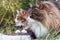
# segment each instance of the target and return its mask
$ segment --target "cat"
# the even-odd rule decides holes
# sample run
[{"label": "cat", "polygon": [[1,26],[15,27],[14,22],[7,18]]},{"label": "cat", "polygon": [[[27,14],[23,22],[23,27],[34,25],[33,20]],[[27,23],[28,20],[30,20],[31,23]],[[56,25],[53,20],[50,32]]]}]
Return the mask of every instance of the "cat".
[{"label": "cat", "polygon": [[15,33],[19,33],[23,32],[21,33],[26,33],[30,35],[32,39],[36,39],[36,37],[33,31],[31,30],[30,29],[30,22],[27,21],[29,21],[28,18],[29,16],[30,18],[30,16],[27,11],[26,11],[22,9],[18,10],[17,9],[17,13],[15,19],[15,25],[19,27],[20,28],[22,28],[21,31],[20,30],[16,30]]},{"label": "cat", "polygon": [[52,32],[51,35],[54,36],[58,31],[59,29],[60,31],[60,13],[57,7],[51,2],[47,1],[42,1],[44,2],[36,2],[38,3],[31,5],[33,4],[30,4],[30,8],[28,12],[26,10],[20,9],[19,12],[18,10],[16,15],[15,22],[16,26],[23,26],[23,29],[27,29],[31,30],[36,34],[34,35],[38,38],[41,37],[43,37],[47,36],[50,31]]},{"label": "cat", "polygon": [[[59,9],[59,6],[57,6],[55,3],[49,1],[42,1],[42,2],[37,1],[36,4],[30,4],[29,14],[30,13],[32,19],[34,19],[42,23],[48,29],[53,33],[51,35],[54,36],[58,32],[58,30],[60,30],[60,12],[59,12],[60,11]],[[58,5],[59,5],[59,4]]]},{"label": "cat", "polygon": [[16,16],[15,20],[16,26],[23,26],[25,28],[23,29],[28,29],[33,31],[33,32],[37,38],[41,37],[45,37],[48,33],[48,29],[43,26],[45,25],[41,25],[43,24],[38,21],[31,18],[30,19],[30,14],[26,11],[22,9],[19,11],[20,12],[16,14]]}]

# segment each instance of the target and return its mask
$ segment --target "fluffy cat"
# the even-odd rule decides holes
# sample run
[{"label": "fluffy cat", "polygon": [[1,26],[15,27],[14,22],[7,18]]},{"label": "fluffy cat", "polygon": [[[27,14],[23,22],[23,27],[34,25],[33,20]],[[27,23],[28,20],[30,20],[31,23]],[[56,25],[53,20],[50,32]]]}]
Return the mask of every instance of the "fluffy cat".
[{"label": "fluffy cat", "polygon": [[44,1],[40,2],[39,1],[35,4],[30,4],[30,8],[29,12],[31,16],[31,18],[36,20],[40,22],[48,29],[52,32],[52,35],[55,35],[58,31],[59,29],[60,31],[60,12],[58,11],[60,11],[56,6],[58,5],[56,5],[52,2],[48,1]]},{"label": "fluffy cat", "polygon": [[30,6],[29,12],[26,11],[22,9],[21,10],[17,12],[15,20],[16,26],[23,26],[24,29],[28,29],[32,30],[35,34],[37,38],[42,37],[44,37],[49,34],[48,33],[49,31],[53,32],[51,34],[53,37],[58,31],[59,29],[60,31],[60,13],[57,7],[51,2],[47,1],[42,1],[44,2],[37,2],[37,3],[32,5],[31,3]]}]

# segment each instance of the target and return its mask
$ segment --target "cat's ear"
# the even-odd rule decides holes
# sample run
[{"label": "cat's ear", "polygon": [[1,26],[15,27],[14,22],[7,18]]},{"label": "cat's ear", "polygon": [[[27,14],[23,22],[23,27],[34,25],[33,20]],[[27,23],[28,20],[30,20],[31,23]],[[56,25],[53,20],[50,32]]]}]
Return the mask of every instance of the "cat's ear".
[{"label": "cat's ear", "polygon": [[24,13],[23,14],[24,10],[22,9],[18,10],[17,9],[17,13],[22,16]]},{"label": "cat's ear", "polygon": [[26,11],[24,11],[24,15],[23,15],[26,20],[29,16],[30,17],[29,13]]},{"label": "cat's ear", "polygon": [[40,0],[36,0],[36,4],[40,4]]},{"label": "cat's ear", "polygon": [[24,10],[22,9],[20,9],[19,13],[22,14]]},{"label": "cat's ear", "polygon": [[19,14],[19,10],[16,10],[16,14]]},{"label": "cat's ear", "polygon": [[36,5],[39,9],[40,6],[40,2],[41,4],[40,0],[36,0]]},{"label": "cat's ear", "polygon": [[32,6],[34,5],[30,3],[30,8],[34,7]]},{"label": "cat's ear", "polygon": [[28,12],[28,11],[21,9],[20,10],[20,15],[24,17],[25,19],[29,17],[30,16]]}]

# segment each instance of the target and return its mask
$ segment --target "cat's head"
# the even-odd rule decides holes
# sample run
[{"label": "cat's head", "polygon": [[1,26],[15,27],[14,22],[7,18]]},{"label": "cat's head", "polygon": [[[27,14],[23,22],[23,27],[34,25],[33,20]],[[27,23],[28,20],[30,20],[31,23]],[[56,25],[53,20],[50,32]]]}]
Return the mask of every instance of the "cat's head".
[{"label": "cat's head", "polygon": [[27,11],[26,11],[22,9],[18,10],[20,11],[17,10],[17,13],[15,18],[15,22],[16,26],[26,26],[28,21],[28,19],[30,16]]},{"label": "cat's head", "polygon": [[29,12],[31,16],[30,17],[36,20],[41,21],[42,21],[46,18],[47,12],[46,10],[48,10],[48,8],[46,4],[41,3],[38,3],[34,4],[30,4],[30,7]]}]

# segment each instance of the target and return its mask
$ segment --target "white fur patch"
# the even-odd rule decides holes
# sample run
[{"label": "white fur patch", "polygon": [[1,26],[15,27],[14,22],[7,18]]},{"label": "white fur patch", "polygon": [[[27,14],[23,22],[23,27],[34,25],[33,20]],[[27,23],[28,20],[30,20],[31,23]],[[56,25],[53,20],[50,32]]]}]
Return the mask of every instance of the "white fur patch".
[{"label": "white fur patch", "polygon": [[34,20],[30,18],[28,18],[29,24],[30,22],[32,26],[31,29],[35,34],[37,38],[46,36],[48,33],[48,29],[44,26],[43,25],[43,24],[38,21]]},{"label": "white fur patch", "polygon": [[16,30],[15,33],[20,33],[21,31],[20,30]]},{"label": "white fur patch", "polygon": [[21,32],[23,33],[27,33],[27,31],[23,29]]}]

